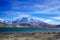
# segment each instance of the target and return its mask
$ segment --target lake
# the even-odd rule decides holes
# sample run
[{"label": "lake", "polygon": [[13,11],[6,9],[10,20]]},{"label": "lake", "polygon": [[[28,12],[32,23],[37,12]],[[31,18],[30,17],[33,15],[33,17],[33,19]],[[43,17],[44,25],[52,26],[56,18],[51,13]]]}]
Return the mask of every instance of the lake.
[{"label": "lake", "polygon": [[17,28],[11,27],[13,28],[9,28],[5,27],[7,28],[0,28],[0,33],[35,33],[33,32],[38,33],[36,32],[40,33],[38,32],[44,32],[42,33],[47,32],[60,32],[60,28]]}]

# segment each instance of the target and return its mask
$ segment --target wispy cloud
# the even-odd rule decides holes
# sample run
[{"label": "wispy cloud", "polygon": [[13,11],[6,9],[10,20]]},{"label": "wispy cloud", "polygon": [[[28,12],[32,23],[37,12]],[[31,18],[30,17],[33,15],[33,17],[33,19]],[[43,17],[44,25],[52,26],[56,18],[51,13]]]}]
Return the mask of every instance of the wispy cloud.
[{"label": "wispy cloud", "polygon": [[60,20],[60,16],[55,16],[57,17],[51,17],[51,18],[56,20]]},{"label": "wispy cloud", "polygon": [[14,11],[23,12],[27,14],[42,14],[40,13],[49,14],[60,14],[60,9],[59,11],[60,5],[60,1],[58,0],[40,0],[36,1],[38,0],[32,1],[33,0],[24,1],[20,1],[14,0],[16,1],[12,1],[12,9],[10,10]]},{"label": "wispy cloud", "polygon": [[59,11],[60,7],[60,2],[58,1],[56,2],[54,2],[48,5],[39,5],[41,4],[34,5],[35,9],[37,8],[38,9],[33,12],[35,13],[40,13],[51,14],[60,14],[60,9]]},{"label": "wispy cloud", "polygon": [[[8,8],[6,8],[10,10],[4,11],[2,13],[7,14],[5,16],[2,16],[2,17],[5,17],[10,19],[17,18],[17,17],[20,17],[22,15],[24,16],[24,15],[27,16],[27,15],[34,15],[35,17],[38,17],[38,15],[40,15],[38,19],[39,19],[45,22],[46,22],[51,24],[55,24],[55,23],[60,24],[60,21],[58,21],[58,20],[60,20],[60,0],[27,0],[25,1],[25,0],[12,0],[11,2],[9,2],[11,5],[10,5],[11,9]],[[50,15],[50,16],[44,16],[44,15]],[[35,15],[35,14],[38,14],[38,15]],[[7,5],[9,7],[9,5]],[[41,15],[43,15],[42,17]],[[54,15],[54,16],[51,16]],[[56,17],[56,16],[58,16]],[[5,8],[5,7],[4,8]],[[4,9],[5,10],[5,9]],[[1,14],[1,13],[0,14]],[[0,16],[1,16],[1,15]],[[57,21],[56,20],[57,20]]]},{"label": "wispy cloud", "polygon": [[51,24],[57,25],[60,24],[60,21],[57,21],[51,18],[51,19],[42,18],[38,17],[33,17],[35,18],[46,23]]}]

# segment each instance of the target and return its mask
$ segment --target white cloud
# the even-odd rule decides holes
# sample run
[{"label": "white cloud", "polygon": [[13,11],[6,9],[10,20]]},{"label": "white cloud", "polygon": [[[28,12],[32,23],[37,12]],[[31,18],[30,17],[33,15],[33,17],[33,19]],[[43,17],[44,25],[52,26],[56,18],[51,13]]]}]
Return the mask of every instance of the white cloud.
[{"label": "white cloud", "polygon": [[44,21],[48,23],[55,21],[53,20],[48,19],[46,20]]},{"label": "white cloud", "polygon": [[60,21],[56,21],[51,19],[46,19],[44,22],[51,24],[56,25],[60,24]]},{"label": "white cloud", "polygon": [[60,16],[56,16],[58,17],[51,17],[51,18],[56,20],[60,20]]},{"label": "white cloud", "polygon": [[51,23],[51,24],[58,25],[60,25],[60,22],[54,21],[52,22]]},{"label": "white cloud", "polygon": [[[35,13],[40,14],[40,13],[51,14],[60,14],[60,9],[59,11],[60,5],[60,1],[56,0],[58,1],[53,1],[47,5],[43,5],[37,4],[34,5],[35,8],[34,12],[31,14]],[[39,9],[36,10],[37,7]]]},{"label": "white cloud", "polygon": [[[46,13],[46,14],[49,14],[50,13],[50,14],[60,14],[60,11],[58,11],[58,8],[60,8],[60,5],[55,7],[44,6],[40,7],[40,5],[37,5],[37,8],[42,8],[42,11],[41,10],[35,10],[34,13]],[[45,8],[44,10],[43,8]],[[38,7],[39,6],[39,7]],[[43,7],[43,8],[42,7]]]},{"label": "white cloud", "polygon": [[7,21],[11,20],[10,19],[6,19],[0,18],[0,22]]},{"label": "white cloud", "polygon": [[[41,2],[45,5],[42,5],[38,3],[39,4],[35,3],[37,4],[29,3],[28,2],[29,6],[28,7],[26,2],[22,2],[18,1],[15,0],[14,2],[13,0],[12,7],[13,12],[15,9],[15,11],[20,10],[20,13],[22,9],[22,11],[31,11],[33,12],[29,12],[25,14],[42,14],[40,13],[49,14],[60,14],[60,11],[58,11],[58,8],[60,8],[60,1],[58,0],[53,0],[49,1],[51,0],[45,0],[47,1],[43,0],[48,3],[44,4],[44,2]],[[22,4],[26,4],[27,5],[22,5]],[[34,5],[29,5],[32,4]],[[25,13],[26,12],[24,12],[24,13]]]},{"label": "white cloud", "polygon": [[0,17],[0,21],[3,20],[5,19],[1,19]]},{"label": "white cloud", "polygon": [[60,21],[58,21],[51,19],[40,18],[34,17],[35,18],[43,22],[50,24],[56,25],[60,24]]},{"label": "white cloud", "polygon": [[34,17],[34,18],[39,20],[43,22],[45,22],[51,24],[51,22],[55,21],[50,19],[40,18]]}]

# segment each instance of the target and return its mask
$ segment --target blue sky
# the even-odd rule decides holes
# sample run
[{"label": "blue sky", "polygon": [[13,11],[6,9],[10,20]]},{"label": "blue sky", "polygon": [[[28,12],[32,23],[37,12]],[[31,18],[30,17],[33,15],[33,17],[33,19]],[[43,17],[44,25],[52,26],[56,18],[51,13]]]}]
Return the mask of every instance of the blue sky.
[{"label": "blue sky", "polygon": [[0,20],[12,20],[16,18],[21,16],[22,15],[35,17],[41,20],[42,21],[52,24],[60,24],[60,0],[0,0]]}]

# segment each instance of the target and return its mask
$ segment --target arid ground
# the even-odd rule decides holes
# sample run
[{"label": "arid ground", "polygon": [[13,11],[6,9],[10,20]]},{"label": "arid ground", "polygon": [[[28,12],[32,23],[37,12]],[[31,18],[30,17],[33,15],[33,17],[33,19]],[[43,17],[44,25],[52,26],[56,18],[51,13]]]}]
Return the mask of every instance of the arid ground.
[{"label": "arid ground", "polygon": [[3,34],[5,35],[0,35],[0,40],[60,40],[60,34]]}]

